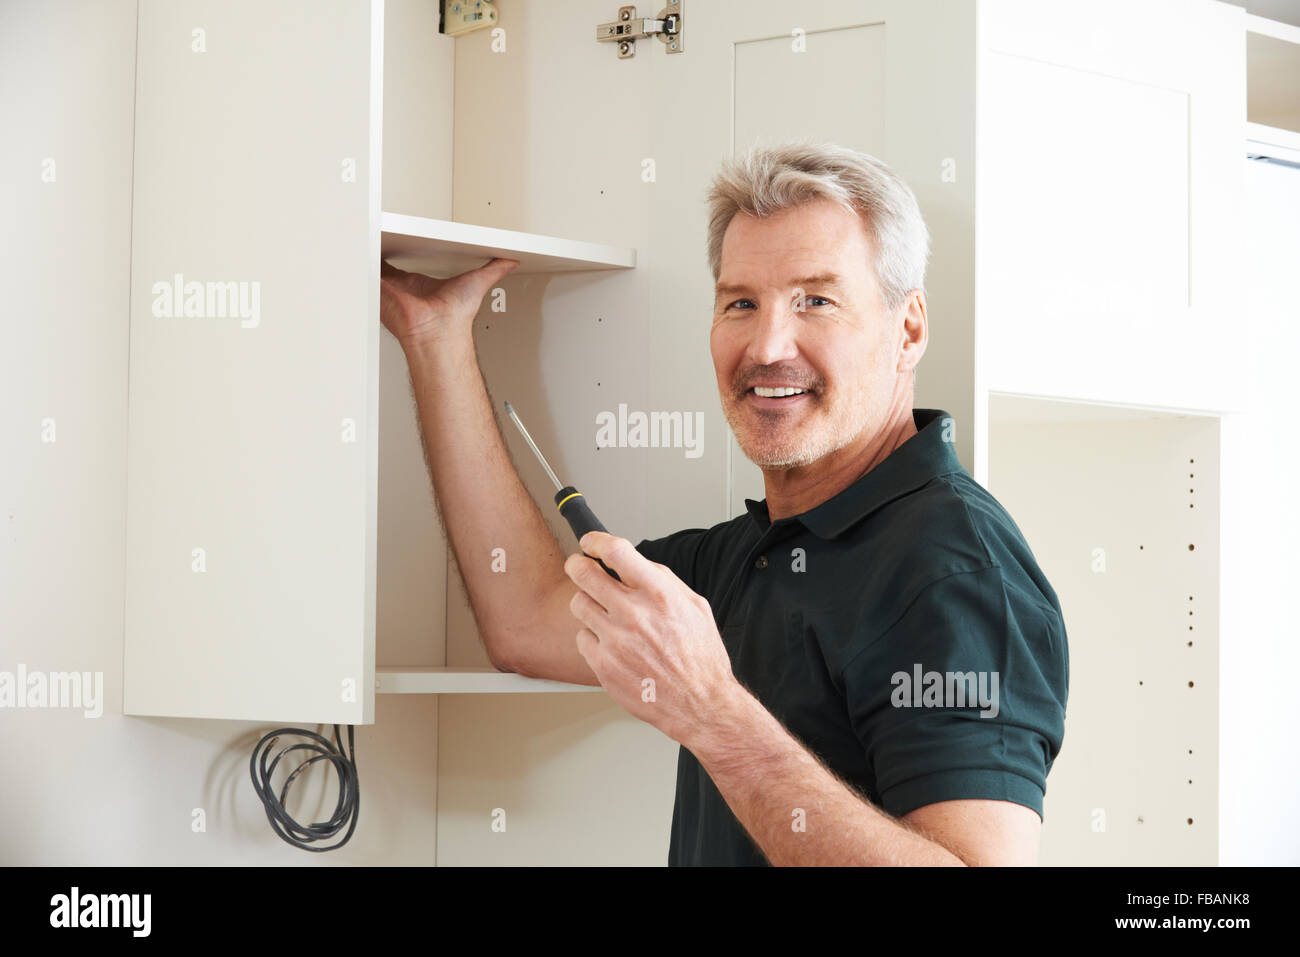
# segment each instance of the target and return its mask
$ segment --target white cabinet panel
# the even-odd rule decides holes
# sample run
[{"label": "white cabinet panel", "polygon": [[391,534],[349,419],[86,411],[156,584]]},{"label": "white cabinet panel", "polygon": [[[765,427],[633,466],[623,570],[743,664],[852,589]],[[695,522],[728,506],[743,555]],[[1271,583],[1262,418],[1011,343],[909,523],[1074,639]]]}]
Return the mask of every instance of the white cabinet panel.
[{"label": "white cabinet panel", "polygon": [[1266,347],[1250,350],[1251,387],[1247,414],[1225,417],[1223,424],[1222,619],[1221,816],[1220,865],[1284,866],[1300,864],[1300,830],[1287,823],[1300,819],[1300,792],[1294,761],[1293,675],[1300,673],[1300,645],[1295,641],[1294,598],[1300,563],[1294,544],[1300,535],[1300,503],[1295,494],[1295,475],[1300,463],[1292,417],[1297,392],[1295,361],[1300,345],[1300,168],[1245,160],[1248,281],[1244,295],[1252,318],[1251,336]]},{"label": "white cabinet panel", "polygon": [[378,348],[379,148],[382,3],[163,2],[144,0],[139,7],[131,300],[124,711],[137,714],[361,724],[373,721]]},{"label": "white cabinet panel", "polygon": [[1009,0],[990,0],[980,5],[976,241],[977,359],[983,389],[1179,409],[1226,411],[1242,408],[1246,375],[1242,364],[1222,361],[1227,328],[1240,311],[1240,137],[1244,114],[1243,12],[1219,3],[1154,1],[1056,5]]},{"label": "white cabinet panel", "polygon": [[982,234],[980,275],[991,311],[987,325],[988,376],[993,383],[1013,379],[1023,390],[1030,381],[1046,393],[1065,364],[1098,389],[1123,390],[1123,377],[1153,363],[1151,351],[1165,352],[1189,304],[1188,94],[1017,56],[989,53],[984,68],[981,92],[989,104],[979,128],[983,144],[980,190],[990,198],[979,214],[988,221]]}]

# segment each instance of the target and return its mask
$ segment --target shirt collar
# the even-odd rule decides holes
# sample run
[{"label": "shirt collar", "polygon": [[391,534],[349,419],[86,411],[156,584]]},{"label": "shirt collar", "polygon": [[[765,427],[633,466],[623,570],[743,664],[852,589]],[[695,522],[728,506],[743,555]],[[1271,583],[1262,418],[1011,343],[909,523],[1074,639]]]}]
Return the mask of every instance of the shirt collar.
[{"label": "shirt collar", "polygon": [[[835,496],[805,512],[793,517],[821,539],[833,539],[889,501],[925,485],[933,478],[964,468],[957,457],[952,417],[944,410],[916,408],[912,410],[916,433],[860,478]],[[771,524],[766,502],[744,499],[746,508],[762,530]]]}]

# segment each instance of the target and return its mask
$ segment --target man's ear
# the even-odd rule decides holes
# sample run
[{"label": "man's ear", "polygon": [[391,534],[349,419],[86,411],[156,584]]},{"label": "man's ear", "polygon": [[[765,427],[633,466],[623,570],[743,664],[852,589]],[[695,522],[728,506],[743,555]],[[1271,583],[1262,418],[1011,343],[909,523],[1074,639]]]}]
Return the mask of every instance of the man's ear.
[{"label": "man's ear", "polygon": [[924,354],[928,341],[928,325],[924,290],[917,289],[911,292],[900,310],[901,339],[898,372],[902,373],[910,369],[914,373],[916,368]]}]

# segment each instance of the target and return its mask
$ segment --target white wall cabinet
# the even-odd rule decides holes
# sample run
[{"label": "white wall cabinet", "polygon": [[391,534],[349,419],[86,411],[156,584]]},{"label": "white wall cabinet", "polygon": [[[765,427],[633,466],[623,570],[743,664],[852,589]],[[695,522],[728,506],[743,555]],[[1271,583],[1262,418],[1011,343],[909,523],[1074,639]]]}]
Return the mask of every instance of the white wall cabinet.
[{"label": "white wall cabinet", "polygon": [[[380,405],[379,269],[381,249],[399,266],[445,277],[502,254],[521,259],[520,274],[633,268],[631,249],[442,221],[382,209],[384,7],[382,2],[258,4],[143,0],[139,7],[131,305],[124,709],[128,714],[367,725],[374,720]],[[482,673],[443,668],[419,687],[464,690],[495,687]],[[518,676],[501,676],[501,689],[529,690]],[[441,590],[444,581],[432,575],[425,587]],[[423,672],[390,666],[389,675]]]},{"label": "white wall cabinet", "polygon": [[1060,598],[1070,636],[1071,684],[1065,744],[1049,778],[1041,859],[1047,864],[1214,864],[1218,855],[1220,582],[1219,415],[1245,408],[1246,366],[1224,361],[1224,343],[1239,305],[1244,79],[1243,11],[1214,2],[1047,5],[1010,1],[980,4],[976,246],[976,473],[1018,521]]},{"label": "white wall cabinet", "polygon": [[[1300,649],[1293,637],[1292,599],[1297,573],[1295,542],[1300,536],[1300,512],[1293,491],[1300,456],[1287,418],[1296,397],[1294,358],[1300,350],[1300,287],[1295,266],[1300,260],[1300,28],[1247,16],[1248,84],[1248,146],[1243,172],[1246,185],[1243,288],[1253,347],[1243,353],[1252,373],[1247,414],[1222,419],[1221,624],[1224,637],[1220,657],[1220,817],[1218,862],[1222,865],[1294,865],[1300,862],[1300,832],[1277,822],[1293,822],[1300,813],[1300,778],[1293,763],[1277,756],[1294,753],[1288,679],[1300,669]],[[1258,37],[1277,42],[1262,45],[1262,56],[1250,55]]]},{"label": "white wall cabinet", "polygon": [[[988,392],[1222,414],[1244,409],[1247,367],[1221,361],[1230,318],[1240,312],[1241,146],[1245,76],[1242,10],[1211,0],[1049,5],[1002,0],[980,4],[977,184],[977,364],[980,383],[975,428],[983,430]],[[976,453],[976,474],[984,474],[985,459]]]}]

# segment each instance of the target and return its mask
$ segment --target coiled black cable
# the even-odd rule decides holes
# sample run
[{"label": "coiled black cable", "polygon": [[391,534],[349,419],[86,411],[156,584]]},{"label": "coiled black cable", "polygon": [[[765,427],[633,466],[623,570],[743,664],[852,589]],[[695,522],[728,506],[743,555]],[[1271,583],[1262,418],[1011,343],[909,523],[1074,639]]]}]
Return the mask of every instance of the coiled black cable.
[{"label": "coiled black cable", "polygon": [[[334,725],[337,747],[325,737],[309,730],[298,728],[282,728],[264,735],[255,748],[250,761],[250,773],[255,791],[262,802],[272,828],[285,842],[305,850],[317,852],[332,850],[347,844],[355,828],[359,813],[359,783],[355,760],[354,726],[348,725],[348,743],[351,754],[343,750],[340,728]],[[304,826],[295,821],[283,807],[290,786],[298,775],[313,763],[322,760],[329,760],[339,775],[338,799],[334,813],[328,821]],[[288,776],[277,799],[272,789],[271,778],[277,764],[287,753],[297,750],[315,751],[316,755],[301,764]],[[312,738],[317,744],[296,744],[283,748],[268,765],[269,754],[281,735],[291,734]],[[310,846],[311,842],[328,839],[338,834],[344,823],[349,822],[347,832],[337,844],[321,847]]]}]

